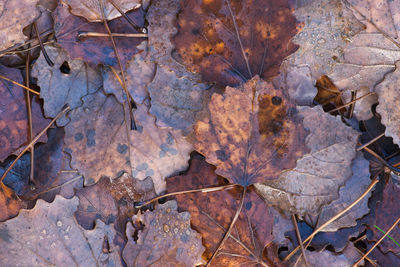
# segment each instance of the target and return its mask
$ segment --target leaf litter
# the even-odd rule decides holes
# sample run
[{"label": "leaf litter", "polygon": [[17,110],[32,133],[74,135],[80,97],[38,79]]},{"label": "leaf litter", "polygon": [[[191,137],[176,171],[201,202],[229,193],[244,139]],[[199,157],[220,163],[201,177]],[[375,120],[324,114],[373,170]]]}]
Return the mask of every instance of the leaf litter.
[{"label": "leaf litter", "polygon": [[[319,262],[346,266],[367,261],[380,266],[399,260],[394,256],[398,249],[390,238],[378,240],[397,221],[396,202],[398,125],[396,117],[397,90],[396,85],[398,53],[396,3],[382,1],[279,1],[273,5],[264,1],[198,0],[122,1],[71,1],[33,4],[23,21],[8,20],[16,26],[4,28],[3,63],[11,52],[27,60],[12,70],[4,67],[4,97],[0,100],[1,152],[2,170],[0,202],[0,264],[5,266],[66,263],[70,261],[86,265],[131,266],[195,266],[205,264],[209,266],[282,266],[317,266]],[[13,157],[33,146],[27,133],[33,130],[34,134],[47,127],[48,118],[58,118],[66,103],[72,110],[57,120],[57,129],[48,129],[48,144],[35,144],[35,153],[23,155],[15,165]],[[23,37],[21,30],[39,16],[39,10],[54,18],[54,34],[46,32],[53,22],[42,17],[40,23],[46,37]],[[32,43],[39,47],[44,39],[54,44],[41,45],[41,56],[33,63],[30,53]],[[24,103],[28,89],[35,95],[39,91],[42,102]],[[314,237],[310,247],[295,255],[299,243]],[[31,71],[34,78],[26,87],[22,84],[24,76]],[[158,201],[166,191],[177,200]],[[379,175],[382,180],[378,184],[382,189],[372,191]],[[33,163],[37,164],[32,175],[28,172]],[[388,235],[398,240],[396,229]],[[36,184],[31,184],[31,176],[37,176]],[[369,241],[376,242],[371,253]],[[53,242],[58,249],[50,253]],[[37,29],[38,19],[31,28]],[[6,16],[16,12],[11,8]],[[388,182],[382,187],[384,177]]]}]

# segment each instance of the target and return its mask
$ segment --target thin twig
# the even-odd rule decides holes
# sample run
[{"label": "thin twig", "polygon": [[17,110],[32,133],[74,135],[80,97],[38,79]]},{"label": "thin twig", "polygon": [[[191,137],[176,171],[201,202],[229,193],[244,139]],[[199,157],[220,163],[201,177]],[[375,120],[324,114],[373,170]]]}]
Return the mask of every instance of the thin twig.
[{"label": "thin twig", "polygon": [[364,254],[357,262],[353,264],[353,267],[355,267],[367,256],[372,252],[372,250],[376,248],[383,240],[397,225],[400,221],[400,217],[398,217],[398,218],[380,239]]},{"label": "thin twig", "polygon": [[369,148],[367,147],[363,147],[364,150],[373,156],[385,166],[395,173],[398,174],[400,174],[400,169],[386,162],[386,160],[381,157],[375,152]]},{"label": "thin twig", "polygon": [[217,248],[212,255],[205,266],[206,267],[210,266],[211,263],[214,258],[215,258],[219,251],[223,246],[225,242],[229,237],[232,230],[240,214],[243,207],[245,197],[246,193],[246,187],[243,187],[243,190],[240,202],[239,207],[236,212],[232,221],[225,234],[223,238],[219,244]]},{"label": "thin twig", "polygon": [[48,55],[44,47],[42,40],[41,40],[39,31],[37,25],[37,21],[33,22],[33,26],[36,33],[37,38],[39,42],[41,49],[42,52],[45,59],[49,66],[53,67],[54,65],[54,64]]},{"label": "thin twig", "polygon": [[[355,102],[351,104],[349,110],[348,114],[348,118],[352,118],[353,116],[353,115],[355,108]],[[351,101],[355,101],[357,96],[357,91],[352,91],[351,94]]]},{"label": "thin twig", "polygon": [[[25,91],[26,95],[27,110],[28,116],[28,129],[29,127],[28,135],[29,139],[28,140],[30,143],[33,139],[33,130],[32,113],[31,100],[30,93],[29,91]],[[34,186],[35,184],[34,171],[34,146],[30,146],[30,173],[29,180]],[[30,84],[30,52],[28,52],[26,57],[25,72],[25,83],[28,88],[29,88]]]},{"label": "thin twig", "polygon": [[296,235],[301,248],[302,255],[304,259],[304,263],[306,267],[308,266],[307,257],[306,259],[306,254],[301,237],[299,229],[297,223],[296,215],[294,214],[291,215],[293,224],[295,227]]},{"label": "thin twig", "polygon": [[[147,38],[148,36],[147,34],[143,33],[112,33],[112,36],[115,37],[119,37],[136,38]],[[109,34],[103,33],[94,32],[90,32],[80,31],[82,32],[78,32],[78,38],[93,37],[109,37]]]},{"label": "thin twig", "polygon": [[12,83],[24,89],[37,95],[40,95],[40,93],[24,85],[10,79],[2,75],[0,75],[0,79],[3,79]]},{"label": "thin twig", "polygon": [[65,113],[70,110],[70,107],[68,106],[63,109],[63,110],[59,112],[56,116],[30,143],[21,151],[17,157],[7,169],[3,174],[1,178],[0,177],[0,182],[2,182],[6,176],[10,171],[16,163],[30,148],[30,147],[34,145],[42,135],[46,133],[46,131],[50,128],[53,123]]},{"label": "thin twig", "polygon": [[361,99],[370,95],[375,94],[375,92],[371,92],[369,93],[368,93],[347,103],[343,105],[329,111],[329,113],[335,112],[340,110],[352,104]]},{"label": "thin twig", "polygon": [[229,185],[220,186],[205,188],[197,189],[181,191],[169,193],[153,198],[144,202],[135,203],[135,208],[141,208],[149,204],[158,200],[166,197],[178,195],[183,194],[199,192],[205,193],[218,191],[227,189],[231,189],[237,186],[236,184],[231,184]]},{"label": "thin twig", "polygon": [[[366,190],[365,190],[363,194],[354,201],[347,207],[345,209],[338,213],[318,228],[309,236],[303,241],[303,245],[308,241],[312,239],[314,236],[320,232],[327,226],[334,221],[339,218],[353,207],[358,203],[372,190],[375,185],[379,181],[378,176],[382,171],[378,173],[377,173]],[[286,261],[290,259],[300,248],[300,246],[297,246],[290,254],[285,257],[284,261]]]},{"label": "thin twig", "polygon": [[112,4],[122,16],[136,31],[144,33],[147,33],[146,29],[142,28],[139,26],[124,13],[116,3],[112,0],[108,0],[108,2]]},{"label": "thin twig", "polygon": [[359,151],[360,151],[366,147],[377,141],[379,139],[385,135],[385,133],[383,133],[379,135],[368,142],[360,146],[358,146],[356,150]]}]

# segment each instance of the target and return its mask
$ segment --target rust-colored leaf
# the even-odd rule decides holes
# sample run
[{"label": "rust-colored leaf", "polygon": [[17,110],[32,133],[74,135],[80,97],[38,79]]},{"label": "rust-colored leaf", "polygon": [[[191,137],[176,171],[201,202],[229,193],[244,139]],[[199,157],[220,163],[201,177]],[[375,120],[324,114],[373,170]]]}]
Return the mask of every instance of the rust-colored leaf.
[{"label": "rust-colored leaf", "polygon": [[234,183],[247,186],[257,182],[262,182],[269,179],[277,179],[281,170],[293,168],[296,164],[296,160],[309,150],[305,145],[305,140],[307,133],[302,124],[303,119],[298,113],[295,106],[284,94],[281,90],[276,90],[271,84],[256,77],[237,88],[226,87],[224,95],[214,94],[209,105],[210,117],[196,123],[195,130],[198,141],[195,145],[196,150],[205,155],[208,162],[217,166],[216,173],[225,177]]},{"label": "rust-colored leaf", "polygon": [[[26,105],[25,94],[26,90],[10,82],[4,80],[0,80],[0,96],[1,94],[0,104],[0,161],[3,161],[9,155],[17,150],[22,145],[28,143],[28,115]],[[34,97],[32,103],[33,134],[36,135],[48,124],[49,120],[46,120],[43,116],[40,104]],[[19,83],[23,83],[21,73],[16,69],[12,69],[0,66],[0,74]],[[44,142],[47,139],[45,135],[38,141]]]},{"label": "rust-colored leaf", "polygon": [[[335,85],[328,76],[324,75],[317,80],[316,85],[318,92],[314,99],[315,101],[323,107],[324,111],[328,112],[329,111],[343,105],[342,96],[341,98],[341,93]],[[346,108],[344,108],[339,111],[342,113],[346,112]],[[336,113],[332,113],[332,115],[337,115],[338,113],[337,111]]]},{"label": "rust-colored leaf", "polygon": [[[254,265],[262,262],[265,264],[273,263],[278,263],[277,254],[273,255],[277,258],[265,258],[263,255],[264,247],[271,243],[275,237],[272,234],[275,217],[273,211],[253,192],[249,191],[246,198],[242,212],[231,233],[227,241],[213,261],[213,266],[238,266],[246,263]],[[177,195],[176,198],[178,202],[179,208],[189,211],[192,219],[191,222],[194,228],[201,233],[206,250],[204,254],[205,259],[209,259],[215,250],[230,224],[238,207],[238,203],[237,199],[240,195],[240,190],[232,189],[222,191],[203,193],[187,194]],[[223,185],[223,177],[218,177],[215,173],[215,167],[209,164],[199,155],[194,155],[191,161],[190,167],[187,173],[183,175],[172,177],[167,179],[167,187],[171,192],[201,188],[217,185]],[[270,246],[265,249],[271,251]]]},{"label": "rust-colored leaf", "polygon": [[155,119],[149,114],[146,105],[140,105],[134,114],[138,130],[134,131],[130,129],[127,111],[114,97],[105,95],[101,89],[94,94],[83,97],[83,106],[72,110],[69,114],[70,122],[65,129],[66,133],[65,140],[67,146],[65,150],[72,155],[72,167],[79,169],[85,179],[85,186],[94,183],[104,176],[114,179],[125,172],[133,177],[143,181],[146,177],[152,177],[157,194],[165,190],[164,178],[174,173],[185,169],[192,147],[183,136],[181,132],[168,127],[160,128],[155,125]]},{"label": "rust-colored leaf", "polygon": [[[117,266],[122,266],[118,252],[118,248],[113,243],[115,232],[112,225],[108,226],[99,220],[97,220],[95,229],[88,231],[81,228],[72,215],[78,206],[78,198],[75,197],[70,200],[57,196],[53,203],[48,203],[40,199],[32,210],[22,210],[16,218],[0,223],[0,259],[2,266]],[[103,243],[105,238],[109,241],[110,251],[103,251]]]},{"label": "rust-colored leaf", "polygon": [[297,49],[296,45],[291,43],[291,39],[297,32],[299,26],[296,22],[290,2],[286,0],[275,1],[261,0],[231,1],[219,0],[202,1],[198,0],[182,2],[182,11],[178,17],[179,32],[174,40],[181,60],[193,71],[199,72],[205,80],[218,82],[223,85],[236,85],[251,78],[255,75],[259,75],[263,78],[268,79],[278,74],[282,60]]},{"label": "rust-colored leaf", "polygon": [[177,212],[177,201],[169,201],[164,204],[159,204],[153,212],[148,211],[141,215],[135,215],[132,219],[134,222],[138,220],[144,224],[144,229],[139,231],[137,242],[133,237],[135,231],[132,224],[128,223],[126,233],[128,237],[128,242],[123,251],[123,258],[129,266],[164,266],[165,262],[169,262],[173,266],[195,266],[204,263],[201,257],[204,250],[201,240],[201,236],[195,231],[191,229],[189,212]]},{"label": "rust-colored leaf", "polygon": [[[107,34],[106,30],[103,23],[89,23],[86,19],[76,16],[70,14],[67,6],[60,3],[54,13],[54,28],[58,44],[68,51],[68,53],[73,59],[77,58],[82,59],[94,66],[100,63],[111,66],[118,66],[117,60],[115,56],[111,40],[108,36],[102,37],[88,37],[78,38],[79,32],[91,32]],[[143,41],[143,38],[114,37],[121,62],[123,66],[139,51],[135,47]],[[134,33],[136,32],[128,22],[123,18],[118,18],[109,22],[110,31],[114,33]],[[144,23],[144,16],[145,12],[140,8],[126,14],[132,20],[139,26],[142,27]]]},{"label": "rust-colored leaf", "polygon": [[40,15],[39,10],[37,7],[39,0],[8,1],[2,0],[0,3],[0,26],[1,24],[0,33],[0,50],[3,50],[13,45],[24,41],[26,37],[23,34],[23,28],[33,22]]},{"label": "rust-colored leaf", "polygon": [[19,198],[17,196],[12,190],[2,183],[0,183],[0,221],[4,221],[16,216],[21,208],[23,208],[23,204]]}]

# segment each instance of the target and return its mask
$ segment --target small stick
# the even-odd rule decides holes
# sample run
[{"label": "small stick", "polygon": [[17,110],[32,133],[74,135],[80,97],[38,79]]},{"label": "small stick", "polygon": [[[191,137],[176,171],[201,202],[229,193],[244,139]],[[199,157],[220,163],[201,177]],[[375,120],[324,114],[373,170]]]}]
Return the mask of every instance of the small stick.
[{"label": "small stick", "polygon": [[29,150],[31,146],[33,146],[42,135],[46,133],[46,132],[55,121],[59,118],[65,113],[70,110],[70,107],[68,106],[63,109],[63,110],[59,112],[56,116],[30,143],[21,151],[17,157],[7,169],[3,174],[1,178],[0,177],[0,182],[2,182],[6,176],[10,171],[19,159]]},{"label": "small stick", "polygon": [[0,78],[8,81],[24,89],[37,95],[40,95],[40,93],[24,85],[10,79],[2,75],[0,75]]},{"label": "small stick", "polygon": [[385,166],[395,173],[399,174],[400,173],[400,169],[396,167],[391,165],[388,163],[375,152],[369,148],[367,147],[363,147],[363,149],[373,156]]},{"label": "small stick", "polygon": [[301,248],[302,255],[304,259],[305,266],[308,267],[308,264],[305,251],[301,237],[299,229],[297,223],[296,215],[294,214],[291,215],[293,224],[295,227],[296,235]]},{"label": "small stick", "polygon": [[[355,103],[351,104],[351,105],[349,109],[348,116],[348,118],[352,118],[353,116],[354,111],[355,107]],[[355,101],[357,95],[357,91],[352,91],[351,94],[351,101]]]},{"label": "small stick", "polygon": [[40,36],[36,21],[34,22],[33,23],[34,29],[42,51],[44,57],[49,66],[53,67],[54,65],[54,63],[52,62],[45,49],[42,41],[40,37]]},{"label": "small stick", "polygon": [[400,217],[398,217],[398,218],[395,222],[377,242],[360,258],[357,262],[353,264],[353,267],[355,267],[367,256],[372,252],[372,250],[376,248],[383,240],[397,225],[400,221]]},{"label": "small stick", "polygon": [[334,111],[339,111],[339,110],[352,104],[361,99],[370,95],[375,94],[375,92],[371,92],[369,93],[368,93],[347,103],[342,105],[342,106],[336,108],[329,111],[329,113],[336,112]]},{"label": "small stick", "polygon": [[[112,36],[115,37],[120,37],[137,38],[147,38],[148,36],[147,34],[143,33],[112,33]],[[91,37],[109,37],[109,34],[103,33],[93,32],[89,32],[81,31],[79,32],[78,33],[78,38]]]},{"label": "small stick", "polygon": [[358,149],[355,150],[360,151],[371,144],[375,142],[379,139],[385,135],[385,133],[383,133],[379,135],[368,142],[356,148]]},{"label": "small stick", "polygon": [[[365,190],[363,194],[354,201],[347,207],[343,210],[334,216],[318,228],[309,236],[303,241],[303,245],[310,240],[324,228],[331,223],[340,217],[348,211],[364,198],[373,188],[378,181],[379,181],[377,177],[382,171],[378,173],[377,173],[366,190]],[[286,261],[290,259],[300,248],[300,246],[298,246],[288,255],[287,255],[283,261]]]},{"label": "small stick", "polygon": [[[26,98],[28,117],[28,124],[29,130],[28,134],[29,138],[29,142],[31,142],[34,136],[33,135],[33,131],[32,112],[31,101],[30,92],[25,90],[26,94]],[[31,146],[30,149],[31,156],[30,157],[30,181],[34,186],[35,184],[34,171],[34,146]],[[30,84],[30,70],[29,72],[30,66],[30,52],[27,53],[25,68],[25,83],[28,88],[29,88]]]},{"label": "small stick", "polygon": [[140,27],[132,20],[127,16],[113,0],[108,0],[108,2],[112,4],[117,10],[127,21],[133,28],[139,32],[146,33],[147,33],[146,29]]},{"label": "small stick", "polygon": [[139,202],[134,204],[134,207],[139,209],[151,203],[163,198],[176,195],[183,194],[199,192],[205,193],[218,191],[227,189],[231,189],[238,185],[234,184],[232,185],[228,185],[212,187],[199,189],[189,190],[174,192],[165,194],[146,201],[144,202]]},{"label": "small stick", "polygon": [[233,228],[240,214],[243,207],[245,197],[246,193],[246,187],[243,187],[243,190],[241,198],[239,207],[236,212],[232,221],[228,229],[223,238],[219,244],[217,248],[212,255],[205,266],[206,267],[210,266],[210,265],[212,261],[216,256],[219,251],[222,247],[227,239],[228,239]]}]

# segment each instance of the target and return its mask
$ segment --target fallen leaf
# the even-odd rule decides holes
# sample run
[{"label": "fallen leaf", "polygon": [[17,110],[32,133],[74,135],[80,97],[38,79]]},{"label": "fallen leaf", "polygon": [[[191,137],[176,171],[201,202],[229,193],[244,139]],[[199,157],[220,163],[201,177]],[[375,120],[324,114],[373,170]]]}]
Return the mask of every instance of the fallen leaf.
[{"label": "fallen leaf", "polygon": [[[343,104],[341,93],[335,85],[328,76],[324,75],[323,75],[316,81],[316,85],[318,92],[314,99],[316,102],[322,106],[325,112],[327,112],[331,110],[342,106]],[[345,113],[346,112],[346,108],[344,108],[338,111],[341,113]],[[336,115],[340,113],[337,112],[332,114],[332,115]]]},{"label": "fallen leaf", "polygon": [[284,94],[281,90],[276,90],[271,83],[263,81],[257,76],[243,85],[237,88],[226,87],[224,95],[214,94],[209,105],[210,117],[198,122],[195,127],[196,136],[198,141],[194,146],[197,151],[206,156],[206,160],[217,167],[216,173],[227,178],[232,182],[239,184],[245,187],[254,183],[278,178],[280,172],[285,169],[294,168],[297,159],[308,151],[304,141],[308,132],[303,127],[301,118],[296,110],[295,106]]},{"label": "fallen leaf", "polygon": [[24,207],[22,202],[12,190],[2,183],[0,183],[0,221],[5,221],[9,219],[18,215],[20,209]]},{"label": "fallen leaf", "polygon": [[[0,260],[3,266],[37,266],[41,265],[62,266],[122,266],[118,253],[118,249],[112,243],[115,234],[112,225],[108,226],[101,221],[97,219],[95,229],[88,231],[81,228],[72,215],[78,206],[78,198],[75,197],[70,200],[57,196],[53,203],[48,203],[42,200],[38,200],[36,206],[31,210],[22,210],[16,218],[0,223],[0,237],[3,244],[0,248]],[[104,252],[102,249],[105,238],[107,239],[111,249],[109,253]]]},{"label": "fallen leaf", "polygon": [[26,38],[23,34],[23,28],[33,22],[37,18],[39,17],[40,13],[37,7],[39,0],[8,1],[2,0],[0,3],[0,8],[1,14],[0,19],[0,23],[2,26],[0,30],[1,37],[0,40],[0,50],[3,50],[12,46],[19,43],[22,43]]},{"label": "fallen leaf", "polygon": [[307,107],[303,107],[298,111],[304,118],[303,125],[310,133],[305,142],[306,145],[310,152],[297,160],[296,167],[276,174],[277,179],[263,182],[255,185],[258,191],[267,202],[279,208],[280,210],[300,215],[309,214],[318,214],[319,209],[322,205],[326,204],[339,197],[338,193],[339,189],[352,175],[352,161],[356,155],[355,149],[358,139],[358,132],[343,124],[341,120],[328,114],[324,113],[320,107],[311,108]]},{"label": "fallen leaf", "polygon": [[[82,59],[93,66],[101,63],[110,66],[118,67],[118,63],[114,53],[113,46],[109,36],[101,37],[83,37],[79,38],[79,33],[90,32],[108,34],[103,23],[92,23],[81,17],[75,16],[70,13],[67,5],[60,3],[54,13],[54,29],[58,45],[67,50],[72,59]],[[114,38],[119,56],[123,67],[138,51],[137,47],[145,38],[117,37],[116,35]],[[124,18],[118,18],[109,22],[110,31],[114,33],[137,33]],[[125,14],[141,28],[144,24],[144,17],[145,13],[143,9],[138,9]],[[100,1],[109,2],[104,0],[92,0],[93,3]],[[132,0],[128,2],[134,3]]]},{"label": "fallen leaf", "polygon": [[225,86],[227,85],[234,86],[251,79],[255,74],[267,79],[271,78],[279,73],[279,67],[283,59],[295,51],[298,47],[291,43],[291,38],[297,33],[299,25],[294,17],[292,8],[287,0],[276,1],[272,2],[263,0],[233,1],[218,0],[210,1],[193,0],[181,5],[182,10],[178,18],[179,32],[174,38],[179,58],[192,71],[200,73],[205,80],[215,82]]},{"label": "fallen leaf", "polygon": [[[93,22],[101,22],[105,19],[108,20],[112,20],[121,16],[121,13],[112,5],[111,1],[103,0],[61,0],[69,5],[72,14],[79,16],[85,17],[88,21]],[[141,5],[141,0],[114,0],[112,1],[124,13],[130,10],[139,8]]]},{"label": "fallen leaf", "polygon": [[138,106],[134,114],[138,130],[133,132],[129,127],[129,115],[124,111],[124,107],[112,96],[107,96],[100,90],[94,94],[83,97],[84,104],[80,107],[73,110],[69,113],[70,122],[65,129],[66,133],[65,140],[67,148],[64,150],[72,155],[71,165],[82,173],[85,179],[85,185],[93,184],[103,176],[113,179],[126,172],[134,178],[142,180],[149,176],[153,179],[154,184],[157,194],[166,189],[164,178],[174,173],[185,169],[192,147],[182,135],[180,131],[169,128],[158,128],[155,124],[155,119],[149,114],[145,105]]},{"label": "fallen leaf", "polygon": [[[237,266],[245,264],[269,263],[277,261],[277,254],[272,258],[265,258],[263,255],[264,247],[271,243],[275,237],[272,234],[273,228],[275,221],[279,218],[271,208],[267,207],[263,200],[258,197],[254,192],[248,192],[242,212],[229,237],[212,263],[216,266]],[[238,198],[240,195],[240,190],[231,189],[221,191],[213,192],[175,195],[179,208],[190,212],[191,216],[191,225],[203,236],[203,243],[206,249],[204,256],[208,260],[217,247],[227,230],[234,216],[239,204]],[[215,167],[209,164],[199,155],[195,154],[192,158],[189,170],[183,175],[172,177],[167,179],[167,188],[172,192],[202,188],[219,185],[224,185],[222,177],[218,177],[215,173]],[[269,247],[265,250],[271,250]]]},{"label": "fallen leaf", "polygon": [[191,229],[190,222],[190,212],[177,212],[177,201],[169,201],[165,203],[158,205],[153,212],[147,211],[142,216],[136,215],[131,219],[134,221],[139,220],[145,225],[143,230],[139,231],[137,242],[133,238],[135,230],[129,222],[127,225],[126,234],[128,237],[128,242],[123,251],[123,257],[128,266],[165,266],[165,256],[171,264],[168,266],[196,266],[204,263],[201,257],[204,250],[201,240],[201,236],[195,231]]},{"label": "fallen leaf", "polygon": [[[77,59],[71,59],[67,52],[59,46],[45,46],[46,51],[54,63],[54,66],[49,66],[46,60],[42,54],[33,66],[32,75],[38,79],[37,82],[41,89],[40,95],[44,102],[44,109],[46,117],[54,118],[63,108],[67,103],[72,109],[82,105],[81,97],[96,92],[102,85],[102,81],[98,70],[91,68],[88,64],[81,60]],[[69,122],[68,117],[64,116],[57,120],[57,126],[64,126]]]},{"label": "fallen leaf", "polygon": [[[0,93],[1,97],[0,104],[0,161],[2,161],[12,153],[14,152],[23,145],[29,143],[28,135],[27,134],[29,130],[28,125],[28,119],[25,96],[26,89],[24,89],[10,82],[1,79],[0,84]],[[44,118],[40,105],[40,104],[34,96],[31,102],[32,108],[33,134],[34,135],[38,134],[42,129],[46,127],[49,121]],[[4,76],[17,82],[23,84],[23,80],[19,70],[0,66],[0,73]],[[45,142],[47,139],[45,135],[39,139],[39,142]]]},{"label": "fallen leaf", "polygon": [[[78,188],[82,186],[82,179],[78,172],[71,169],[69,165],[70,159],[63,151],[64,143],[64,131],[62,128],[48,129],[48,143],[37,145],[34,150],[34,187],[30,181],[30,171],[31,157],[29,153],[22,156],[17,162],[13,168],[4,180],[4,183],[15,191],[19,197],[25,200],[35,200],[40,197],[48,202],[52,202],[57,194],[59,194],[66,198],[70,198],[74,196],[74,188]],[[0,175],[13,161],[9,161],[2,169],[0,166]]]}]

